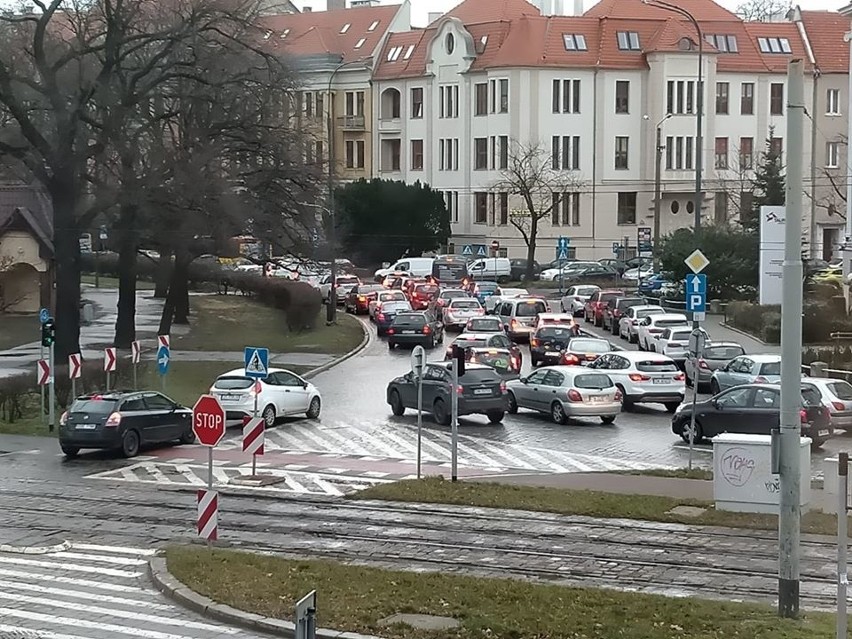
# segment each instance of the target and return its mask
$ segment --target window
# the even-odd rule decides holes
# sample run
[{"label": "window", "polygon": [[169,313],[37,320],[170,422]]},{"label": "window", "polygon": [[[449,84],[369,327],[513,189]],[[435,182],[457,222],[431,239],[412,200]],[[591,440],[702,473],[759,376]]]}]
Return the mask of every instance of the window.
[{"label": "window", "polygon": [[783,153],[783,138],[777,137],[771,137],[770,140],[770,153],[776,156],[780,157]]},{"label": "window", "polygon": [[754,112],[754,83],[741,83],[741,115],[752,115]]},{"label": "window", "polygon": [[474,138],[474,170],[486,170],[488,167],[488,138]]},{"label": "window", "polygon": [[364,38],[360,38],[356,43],[353,48],[356,49],[360,49],[363,45],[364,44],[366,39]]},{"label": "window", "polygon": [[727,210],[728,210],[726,193],[720,192],[715,194],[714,203],[714,220],[716,224],[724,224],[727,220]]},{"label": "window", "polygon": [[617,206],[617,223],[620,225],[636,224],[636,216],[637,196],[637,192],[619,192]]},{"label": "window", "polygon": [[725,82],[716,82],[716,114],[729,114],[729,83]]},{"label": "window", "polygon": [[668,136],[666,139],[666,170],[689,170],[693,169],[693,144],[694,138],[685,136]]},{"label": "window", "polygon": [[552,154],[551,167],[555,170],[578,170],[580,167],[580,136],[552,136]]},{"label": "window", "polygon": [[423,170],[424,154],[424,144],[422,139],[411,139],[411,170]]},{"label": "window", "polygon": [[314,144],[314,158],[316,163],[322,163],[323,159],[323,141],[316,141]]},{"label": "window", "polygon": [[772,83],[770,86],[770,114],[775,115],[783,115],[784,109],[784,83]]},{"label": "window", "polygon": [[580,34],[563,34],[563,41],[566,51],[587,51],[587,43],[584,35]]},{"label": "window", "polygon": [[365,91],[349,91],[345,93],[345,116],[356,116],[360,117],[364,115]]},{"label": "window", "polygon": [[407,49],[403,59],[406,60],[410,59],[412,55],[415,45],[409,45]]},{"label": "window", "polygon": [[488,110],[488,87],[487,83],[476,83],[475,88],[474,115],[477,116],[482,116],[487,114]]},{"label": "window", "polygon": [[620,80],[615,83],[615,113],[621,114],[625,114],[629,113],[629,92],[630,82],[628,81]]},{"label": "window", "polygon": [[444,191],[443,194],[446,208],[452,223],[458,223],[458,198],[459,194],[458,191]]},{"label": "window", "polygon": [[826,143],[826,168],[837,168],[839,165],[839,143],[836,141],[830,141]]},{"label": "window", "polygon": [[734,53],[738,52],[738,46],[736,36],[732,35],[722,35],[716,34],[714,35],[707,35],[706,40],[716,48],[719,52]]},{"label": "window", "polygon": [[439,110],[439,118],[458,118],[459,89],[457,85],[444,85],[439,88],[439,97],[440,101]]},{"label": "window", "polygon": [[789,41],[787,38],[772,37],[759,37],[758,42],[759,48],[762,53],[784,54],[788,54],[792,53]]},{"label": "window", "polygon": [[445,46],[447,54],[452,54],[454,51],[455,39],[453,33],[448,33],[445,38]]},{"label": "window", "polygon": [[638,33],[630,31],[619,31],[616,33],[617,39],[617,45],[620,50],[637,51],[641,51]]},{"label": "window", "polygon": [[340,34],[346,34],[349,29],[351,25],[350,23],[345,23],[340,30]]},{"label": "window", "polygon": [[553,113],[580,113],[580,80],[564,80],[554,79],[552,89],[552,107]]},{"label": "window", "polygon": [[458,139],[439,139],[439,170],[453,171],[458,170]]},{"label": "window", "polygon": [[381,167],[383,171],[399,171],[401,168],[401,140],[397,139],[391,139],[389,140],[382,140],[381,153]]},{"label": "window", "polygon": [[509,79],[500,79],[498,80],[490,80],[491,106],[490,113],[508,113],[509,107]]},{"label": "window", "polygon": [[317,92],[315,96],[315,112],[317,117],[320,118],[324,115],[324,92]]},{"label": "window", "polygon": [[311,117],[314,115],[313,108],[313,93],[308,91],[303,93],[303,102],[304,112],[307,117]]},{"label": "window", "polygon": [[411,119],[423,119],[423,88],[421,87],[411,88]]},{"label": "window", "polygon": [[715,169],[728,169],[728,137],[717,137],[715,140]]},{"label": "window", "polygon": [[828,89],[826,95],[826,115],[840,115],[840,89]]},{"label": "window", "polygon": [[575,226],[579,226],[580,222],[580,194],[575,192],[551,193],[551,225]]},{"label": "window", "polygon": [[365,154],[365,142],[362,140],[348,140],[345,142],[346,168],[353,169],[359,169],[364,168]]},{"label": "window", "polygon": [[753,204],[754,196],[752,191],[741,191],[739,195],[739,215],[741,224],[746,224],[747,221],[750,220],[753,214]]},{"label": "window", "polygon": [[499,169],[504,170],[508,168],[509,144],[509,140],[508,136],[499,136],[498,167]]},{"label": "window", "polygon": [[374,20],[370,25],[367,30],[370,32],[375,31],[375,30],[378,26],[380,22],[379,20]]},{"label": "window", "polygon": [[394,46],[389,49],[387,56],[387,61],[392,62],[398,60],[402,52],[403,48],[402,46]]},{"label": "window", "polygon": [[695,81],[671,80],[667,82],[667,113],[678,114],[692,114],[693,110],[695,95]]},{"label": "window", "polygon": [[474,223],[479,224],[485,224],[487,220],[488,200],[488,194],[485,192],[474,192]]},{"label": "window", "polygon": [[749,137],[741,137],[739,147],[739,164],[741,170],[751,170],[753,167],[754,158],[753,143],[753,138]]},{"label": "window", "polygon": [[615,169],[628,169],[629,151],[629,138],[626,136],[617,136],[615,139],[615,152],[614,165]]},{"label": "window", "polygon": [[500,192],[498,195],[499,221],[499,224],[504,226],[508,224],[508,192]]}]

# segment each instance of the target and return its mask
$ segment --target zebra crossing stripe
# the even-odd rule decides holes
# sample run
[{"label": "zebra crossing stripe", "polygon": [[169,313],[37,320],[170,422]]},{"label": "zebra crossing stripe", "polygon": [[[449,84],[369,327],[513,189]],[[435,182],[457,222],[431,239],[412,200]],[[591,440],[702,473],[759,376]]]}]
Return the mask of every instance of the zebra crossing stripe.
[{"label": "zebra crossing stripe", "polygon": [[215,491],[202,489],[197,491],[198,514],[197,529],[199,538],[209,541],[216,541],[218,537],[218,493]]}]

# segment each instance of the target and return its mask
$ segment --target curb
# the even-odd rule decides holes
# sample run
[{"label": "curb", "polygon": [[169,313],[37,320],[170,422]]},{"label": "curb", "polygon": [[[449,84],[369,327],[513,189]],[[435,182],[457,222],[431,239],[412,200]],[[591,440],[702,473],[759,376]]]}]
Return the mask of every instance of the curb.
[{"label": "curb", "polygon": [[29,555],[41,555],[62,552],[70,549],[72,544],[68,541],[63,541],[62,543],[51,546],[26,546],[20,547],[8,544],[0,544],[0,553],[20,554]]},{"label": "curb", "polygon": [[[189,589],[168,571],[166,560],[163,556],[155,556],[148,561],[148,573],[156,588],[165,596],[179,604],[204,616],[247,629],[290,639],[295,639],[295,624],[289,621],[267,617],[242,611],[214,601]],[[334,630],[316,629],[317,639],[379,639],[378,637]]]},{"label": "curb", "polygon": [[311,370],[300,376],[305,379],[309,379],[328,370],[333,367],[355,356],[365,350],[372,340],[371,333],[363,323],[356,318],[353,318],[360,326],[364,334],[364,337],[359,345],[347,353],[325,364]]},{"label": "curb", "polygon": [[776,346],[776,345],[768,343],[758,338],[747,332],[740,329],[734,327],[722,321],[718,325],[738,334],[748,338],[764,346]]}]

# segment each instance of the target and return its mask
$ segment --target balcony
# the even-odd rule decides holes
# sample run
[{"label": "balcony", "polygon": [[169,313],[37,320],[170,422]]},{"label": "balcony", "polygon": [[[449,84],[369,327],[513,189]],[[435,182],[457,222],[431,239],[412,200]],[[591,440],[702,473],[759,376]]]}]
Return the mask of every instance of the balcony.
[{"label": "balcony", "polygon": [[361,115],[345,115],[337,118],[337,123],[339,128],[345,131],[365,131],[365,116]]},{"label": "balcony", "polygon": [[397,134],[401,132],[402,128],[402,120],[398,117],[393,118],[383,118],[379,119],[378,124],[379,132],[384,133]]}]

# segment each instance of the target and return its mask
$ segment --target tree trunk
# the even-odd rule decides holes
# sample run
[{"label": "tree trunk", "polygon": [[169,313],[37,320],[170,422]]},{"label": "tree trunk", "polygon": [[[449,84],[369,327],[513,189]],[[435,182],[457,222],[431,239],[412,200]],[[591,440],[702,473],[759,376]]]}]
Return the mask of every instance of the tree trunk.
[{"label": "tree trunk", "polygon": [[172,323],[181,324],[188,324],[188,308],[184,306],[183,300],[188,296],[187,284],[188,274],[188,257],[177,253],[169,283],[168,292],[166,296],[158,332],[159,335],[170,334]]},{"label": "tree trunk", "polygon": [[526,271],[525,276],[527,281],[532,281],[534,276],[534,264],[536,245],[538,220],[533,213],[530,220],[530,229],[528,238],[527,259]]},{"label": "tree trunk", "polygon": [[81,271],[79,243],[79,234],[76,217],[76,196],[73,185],[73,176],[62,179],[58,177],[48,184],[53,209],[55,278],[55,356],[57,362],[66,362],[69,355],[80,352],[80,308],[81,292],[80,279]]},{"label": "tree trunk", "polygon": [[174,323],[184,325],[189,324],[189,317],[190,313],[189,302],[188,277],[188,263],[180,269],[175,269],[176,274],[180,277],[172,282],[177,288],[175,299]]},{"label": "tree trunk", "polygon": [[171,251],[161,247],[160,255],[155,275],[155,282],[154,299],[165,299],[168,293],[172,271],[172,255]]},{"label": "tree trunk", "polygon": [[134,205],[124,205],[122,209],[119,223],[120,231],[119,260],[118,264],[119,272],[119,291],[117,307],[117,317],[115,329],[114,345],[120,349],[129,349],[136,336],[135,329],[137,263],[137,242],[132,229],[136,218]]}]

